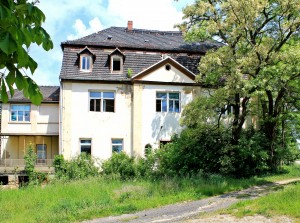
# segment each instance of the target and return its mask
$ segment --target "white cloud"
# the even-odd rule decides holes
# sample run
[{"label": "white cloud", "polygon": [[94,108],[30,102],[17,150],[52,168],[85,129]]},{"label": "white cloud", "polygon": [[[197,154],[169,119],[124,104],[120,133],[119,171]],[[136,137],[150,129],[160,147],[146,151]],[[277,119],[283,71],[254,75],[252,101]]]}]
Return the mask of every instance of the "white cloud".
[{"label": "white cloud", "polygon": [[129,20],[133,20],[133,26],[137,28],[149,29],[162,30],[173,30],[175,24],[180,23],[182,18],[182,13],[175,8],[173,0],[154,0],[150,1],[132,0],[121,1],[117,0],[109,0],[108,13],[114,17],[119,17],[123,22],[122,26],[126,26],[126,22]]},{"label": "white cloud", "polygon": [[98,17],[95,17],[95,18],[89,21],[90,28],[89,26],[89,28],[86,27],[81,19],[76,19],[74,26],[73,24],[74,31],[75,29],[76,34],[72,34],[68,35],[67,39],[70,40],[79,39],[77,38],[83,37],[90,34],[94,33],[103,29],[103,26],[100,21]]},{"label": "white cloud", "polygon": [[40,0],[38,7],[43,11],[46,16],[46,21],[44,27],[50,35],[54,44],[54,49],[48,52],[44,52],[40,47],[33,46],[31,50],[31,54],[38,64],[38,68],[35,73],[34,77],[38,84],[45,85],[59,84],[58,78],[62,62],[62,52],[60,44],[68,39],[76,39],[111,26],[120,26],[125,27],[128,20],[133,20],[133,27],[137,28],[161,30],[172,30],[174,25],[181,22],[182,15],[181,8],[188,3],[193,3],[195,0],[180,0],[178,1],[170,0],[87,0],[83,1],[79,0]]}]

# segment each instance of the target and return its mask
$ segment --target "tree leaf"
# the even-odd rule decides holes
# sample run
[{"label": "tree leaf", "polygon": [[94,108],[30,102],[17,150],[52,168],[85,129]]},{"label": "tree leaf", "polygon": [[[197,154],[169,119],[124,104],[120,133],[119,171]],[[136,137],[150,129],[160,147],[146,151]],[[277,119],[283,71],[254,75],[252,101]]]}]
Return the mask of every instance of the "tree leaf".
[{"label": "tree leaf", "polygon": [[7,78],[5,78],[8,85],[13,85],[15,82],[16,77],[15,70],[11,71],[10,71],[6,77]]},{"label": "tree leaf", "polygon": [[0,49],[5,53],[8,55],[16,51],[18,46],[17,45],[16,41],[11,37],[10,33],[6,33],[3,37],[3,38],[0,39]]},{"label": "tree leaf", "polygon": [[15,82],[18,90],[20,90],[24,89],[25,85],[24,84],[24,77],[19,70],[16,70],[16,77]]},{"label": "tree leaf", "polygon": [[2,80],[1,93],[2,102],[5,103],[9,102],[8,101],[8,95],[6,90],[6,86],[4,80]]}]

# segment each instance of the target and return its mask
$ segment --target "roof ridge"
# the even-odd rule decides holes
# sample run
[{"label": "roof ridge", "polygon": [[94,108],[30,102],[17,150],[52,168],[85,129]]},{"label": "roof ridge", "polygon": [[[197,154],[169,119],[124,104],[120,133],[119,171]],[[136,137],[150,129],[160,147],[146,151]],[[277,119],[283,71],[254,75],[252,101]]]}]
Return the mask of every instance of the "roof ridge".
[{"label": "roof ridge", "polygon": [[142,33],[146,32],[147,34],[147,32],[151,34],[152,33],[158,33],[171,34],[182,35],[182,32],[181,31],[171,30],[167,31],[169,30],[159,30],[145,29],[133,28],[132,30],[128,30],[127,27],[121,27],[113,26],[109,28],[113,28],[124,29],[124,31],[129,33],[133,33],[137,32],[138,33]]}]

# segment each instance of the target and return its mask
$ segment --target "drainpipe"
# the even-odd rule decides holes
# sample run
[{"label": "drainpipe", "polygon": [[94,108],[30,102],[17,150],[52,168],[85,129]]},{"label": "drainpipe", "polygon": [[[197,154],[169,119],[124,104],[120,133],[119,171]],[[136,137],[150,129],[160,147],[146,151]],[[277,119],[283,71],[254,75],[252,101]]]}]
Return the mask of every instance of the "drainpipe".
[{"label": "drainpipe", "polygon": [[63,151],[62,144],[63,140],[62,127],[63,109],[63,84],[60,78],[60,88],[59,105],[59,154],[62,154],[63,156]]}]

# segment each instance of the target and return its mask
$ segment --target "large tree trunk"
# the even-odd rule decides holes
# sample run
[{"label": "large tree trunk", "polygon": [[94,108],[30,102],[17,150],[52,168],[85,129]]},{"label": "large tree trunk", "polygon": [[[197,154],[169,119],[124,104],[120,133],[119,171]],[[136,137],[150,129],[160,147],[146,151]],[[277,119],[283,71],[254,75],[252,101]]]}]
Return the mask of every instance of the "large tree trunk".
[{"label": "large tree trunk", "polygon": [[235,94],[235,98],[234,102],[235,102],[233,106],[234,110],[233,124],[232,129],[232,144],[236,145],[238,142],[239,141],[242,130],[242,128],[245,122],[247,114],[247,104],[250,98],[249,97],[245,97],[241,99],[239,94]]},{"label": "large tree trunk", "polygon": [[271,91],[267,90],[266,89],[266,93],[268,100],[267,104],[265,103],[262,104],[263,112],[263,129],[266,136],[268,140],[268,149],[270,157],[269,158],[269,164],[270,168],[274,171],[276,171],[280,162],[276,158],[276,142],[278,135],[278,128],[281,123],[279,119],[282,109],[282,103],[284,95],[286,91],[283,87],[278,93],[278,94],[275,101]]}]

